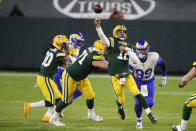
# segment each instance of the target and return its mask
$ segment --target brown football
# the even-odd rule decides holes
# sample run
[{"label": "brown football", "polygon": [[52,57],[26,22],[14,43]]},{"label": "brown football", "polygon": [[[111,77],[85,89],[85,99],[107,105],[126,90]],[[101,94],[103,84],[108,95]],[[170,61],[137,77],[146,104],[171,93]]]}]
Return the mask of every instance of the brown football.
[{"label": "brown football", "polygon": [[93,9],[94,9],[94,12],[98,14],[102,12],[103,10],[103,9],[100,4],[96,4]]}]

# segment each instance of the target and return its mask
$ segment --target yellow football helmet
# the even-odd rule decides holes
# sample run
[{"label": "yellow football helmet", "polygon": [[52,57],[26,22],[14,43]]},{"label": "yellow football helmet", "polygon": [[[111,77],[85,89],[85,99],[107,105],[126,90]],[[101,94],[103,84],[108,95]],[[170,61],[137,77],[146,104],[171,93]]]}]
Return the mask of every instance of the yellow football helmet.
[{"label": "yellow football helmet", "polygon": [[104,54],[106,47],[102,42],[101,40],[98,40],[94,42],[94,44],[93,49],[97,51],[101,54]]},{"label": "yellow football helmet", "polygon": [[118,32],[120,30],[125,31],[123,32],[127,33],[127,28],[123,25],[119,25],[115,26],[115,28],[113,30],[113,35],[115,38],[119,38],[120,40],[124,40],[128,37],[119,37]]},{"label": "yellow football helmet", "polygon": [[66,36],[64,35],[58,35],[54,37],[53,40],[53,46],[58,49],[62,50],[66,45],[67,48],[68,44],[68,40]]}]

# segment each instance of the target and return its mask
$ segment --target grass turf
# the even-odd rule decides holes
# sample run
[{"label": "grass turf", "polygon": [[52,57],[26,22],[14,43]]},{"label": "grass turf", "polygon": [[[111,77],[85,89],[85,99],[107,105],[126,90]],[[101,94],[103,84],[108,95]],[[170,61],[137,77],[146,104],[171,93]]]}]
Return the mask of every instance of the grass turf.
[{"label": "grass turf", "polygon": [[[126,100],[124,106],[126,116],[126,120],[120,120],[117,113],[117,107],[115,103],[115,96],[112,89],[110,79],[107,75],[90,75],[89,78],[96,96],[95,101],[95,109],[96,113],[104,118],[103,122],[98,123],[87,119],[87,109],[84,95],[78,98],[68,107],[64,111],[64,117],[61,122],[67,123],[65,127],[56,127],[51,125],[47,123],[43,123],[41,120],[42,115],[46,112],[47,108],[42,108],[32,109],[29,114],[29,119],[25,120],[23,116],[23,103],[27,101],[31,102],[35,102],[44,99],[44,98],[39,87],[34,88],[34,84],[36,83],[36,73],[20,73],[0,72],[0,131],[21,131],[26,130],[35,131],[58,131],[62,130],[77,131],[95,131],[102,130],[106,131],[115,130],[119,131],[123,130],[128,130],[135,131],[136,117],[134,111],[134,101],[133,96],[126,88],[125,90]],[[187,86],[181,89],[178,88],[178,84],[181,78],[168,77],[166,87],[160,87],[156,86],[155,100],[155,104],[152,110],[153,114],[158,118],[158,122],[156,125],[152,125],[146,116],[145,111],[143,114],[143,131],[167,131],[171,130],[170,126],[174,123],[179,124],[181,119],[182,108],[185,102],[191,94],[195,92],[196,80],[190,81]],[[194,108],[192,114],[187,126],[187,131],[196,131],[196,117]],[[159,79],[158,77],[155,82],[155,84],[158,85]]]}]

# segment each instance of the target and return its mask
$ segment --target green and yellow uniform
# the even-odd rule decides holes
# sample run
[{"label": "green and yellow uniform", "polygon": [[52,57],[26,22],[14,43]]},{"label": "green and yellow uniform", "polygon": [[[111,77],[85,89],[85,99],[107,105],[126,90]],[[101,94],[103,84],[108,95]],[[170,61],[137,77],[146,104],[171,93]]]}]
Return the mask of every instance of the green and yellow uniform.
[{"label": "green and yellow uniform", "polygon": [[55,104],[55,100],[61,98],[61,94],[58,89],[57,86],[53,80],[53,77],[57,70],[57,67],[61,65],[62,64],[59,60],[59,58],[63,58],[66,54],[61,51],[61,50],[54,48],[50,48],[47,52],[43,62],[40,68],[40,71],[38,76],[37,77],[37,82],[42,91],[42,92],[46,98],[51,104]]},{"label": "green and yellow uniform", "polygon": [[[119,41],[117,38],[111,37],[109,39],[110,41],[110,45],[107,49],[107,53],[109,65],[108,68],[109,73],[112,77],[112,85],[114,89],[117,99],[120,104],[124,104],[125,100],[124,94],[124,90],[123,86],[126,86],[132,93],[135,96],[141,93],[139,91],[135,82],[131,74],[131,71],[129,70],[128,61],[129,58],[127,53],[124,52],[119,50],[119,47],[122,46],[130,48],[132,48],[132,46],[126,42],[122,41],[124,42]],[[125,81],[124,85],[120,84],[120,79],[124,77]]]},{"label": "green and yellow uniform", "polygon": [[76,88],[82,92],[86,98],[88,100],[93,99],[95,96],[90,83],[87,77],[92,71],[94,67],[93,68],[92,63],[93,61],[104,60],[104,57],[96,52],[88,49],[87,49],[83,51],[83,52],[75,62],[71,65],[63,72],[62,79],[63,83],[62,87],[63,91],[62,90],[63,95],[63,99],[62,99],[64,102],[69,104],[71,101],[71,99]]},{"label": "green and yellow uniform", "polygon": [[[196,93],[192,94],[190,98],[185,102],[186,106],[190,108],[196,108]],[[194,62],[193,63],[193,68],[194,66],[196,70],[196,61]]]}]

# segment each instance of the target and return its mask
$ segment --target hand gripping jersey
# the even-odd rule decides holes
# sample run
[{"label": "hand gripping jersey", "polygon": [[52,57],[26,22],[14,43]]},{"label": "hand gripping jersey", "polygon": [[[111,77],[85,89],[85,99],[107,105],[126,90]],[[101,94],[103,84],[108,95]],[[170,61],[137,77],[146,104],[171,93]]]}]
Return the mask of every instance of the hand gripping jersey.
[{"label": "hand gripping jersey", "polygon": [[129,71],[128,61],[129,57],[127,53],[124,52],[119,50],[119,47],[122,46],[132,48],[132,46],[125,42],[121,43],[115,38],[111,37],[109,38],[110,42],[110,46],[107,49],[107,54],[109,63],[108,67],[108,71],[111,76],[118,75],[120,77],[125,77],[129,75],[130,73],[131,75],[130,69]]},{"label": "hand gripping jersey", "polygon": [[83,52],[75,62],[66,69],[68,73],[74,80],[79,81],[84,79],[90,74],[93,69],[92,62],[95,61],[100,60],[104,60],[104,57],[102,55],[98,54],[98,52],[87,49],[83,51]]},{"label": "hand gripping jersey", "polygon": [[128,63],[133,67],[134,75],[135,78],[142,81],[146,81],[152,79],[154,76],[154,69],[157,64],[157,62],[159,58],[159,54],[155,52],[149,52],[147,59],[144,63],[139,60],[139,57],[138,60],[137,64],[131,63],[132,62]]},{"label": "hand gripping jersey", "polygon": [[53,77],[57,70],[57,67],[61,65],[61,61],[60,63],[59,58],[63,58],[66,54],[61,51],[61,50],[54,48],[50,48],[47,52],[43,62],[40,68],[40,70],[39,74],[43,76],[53,78]]}]

